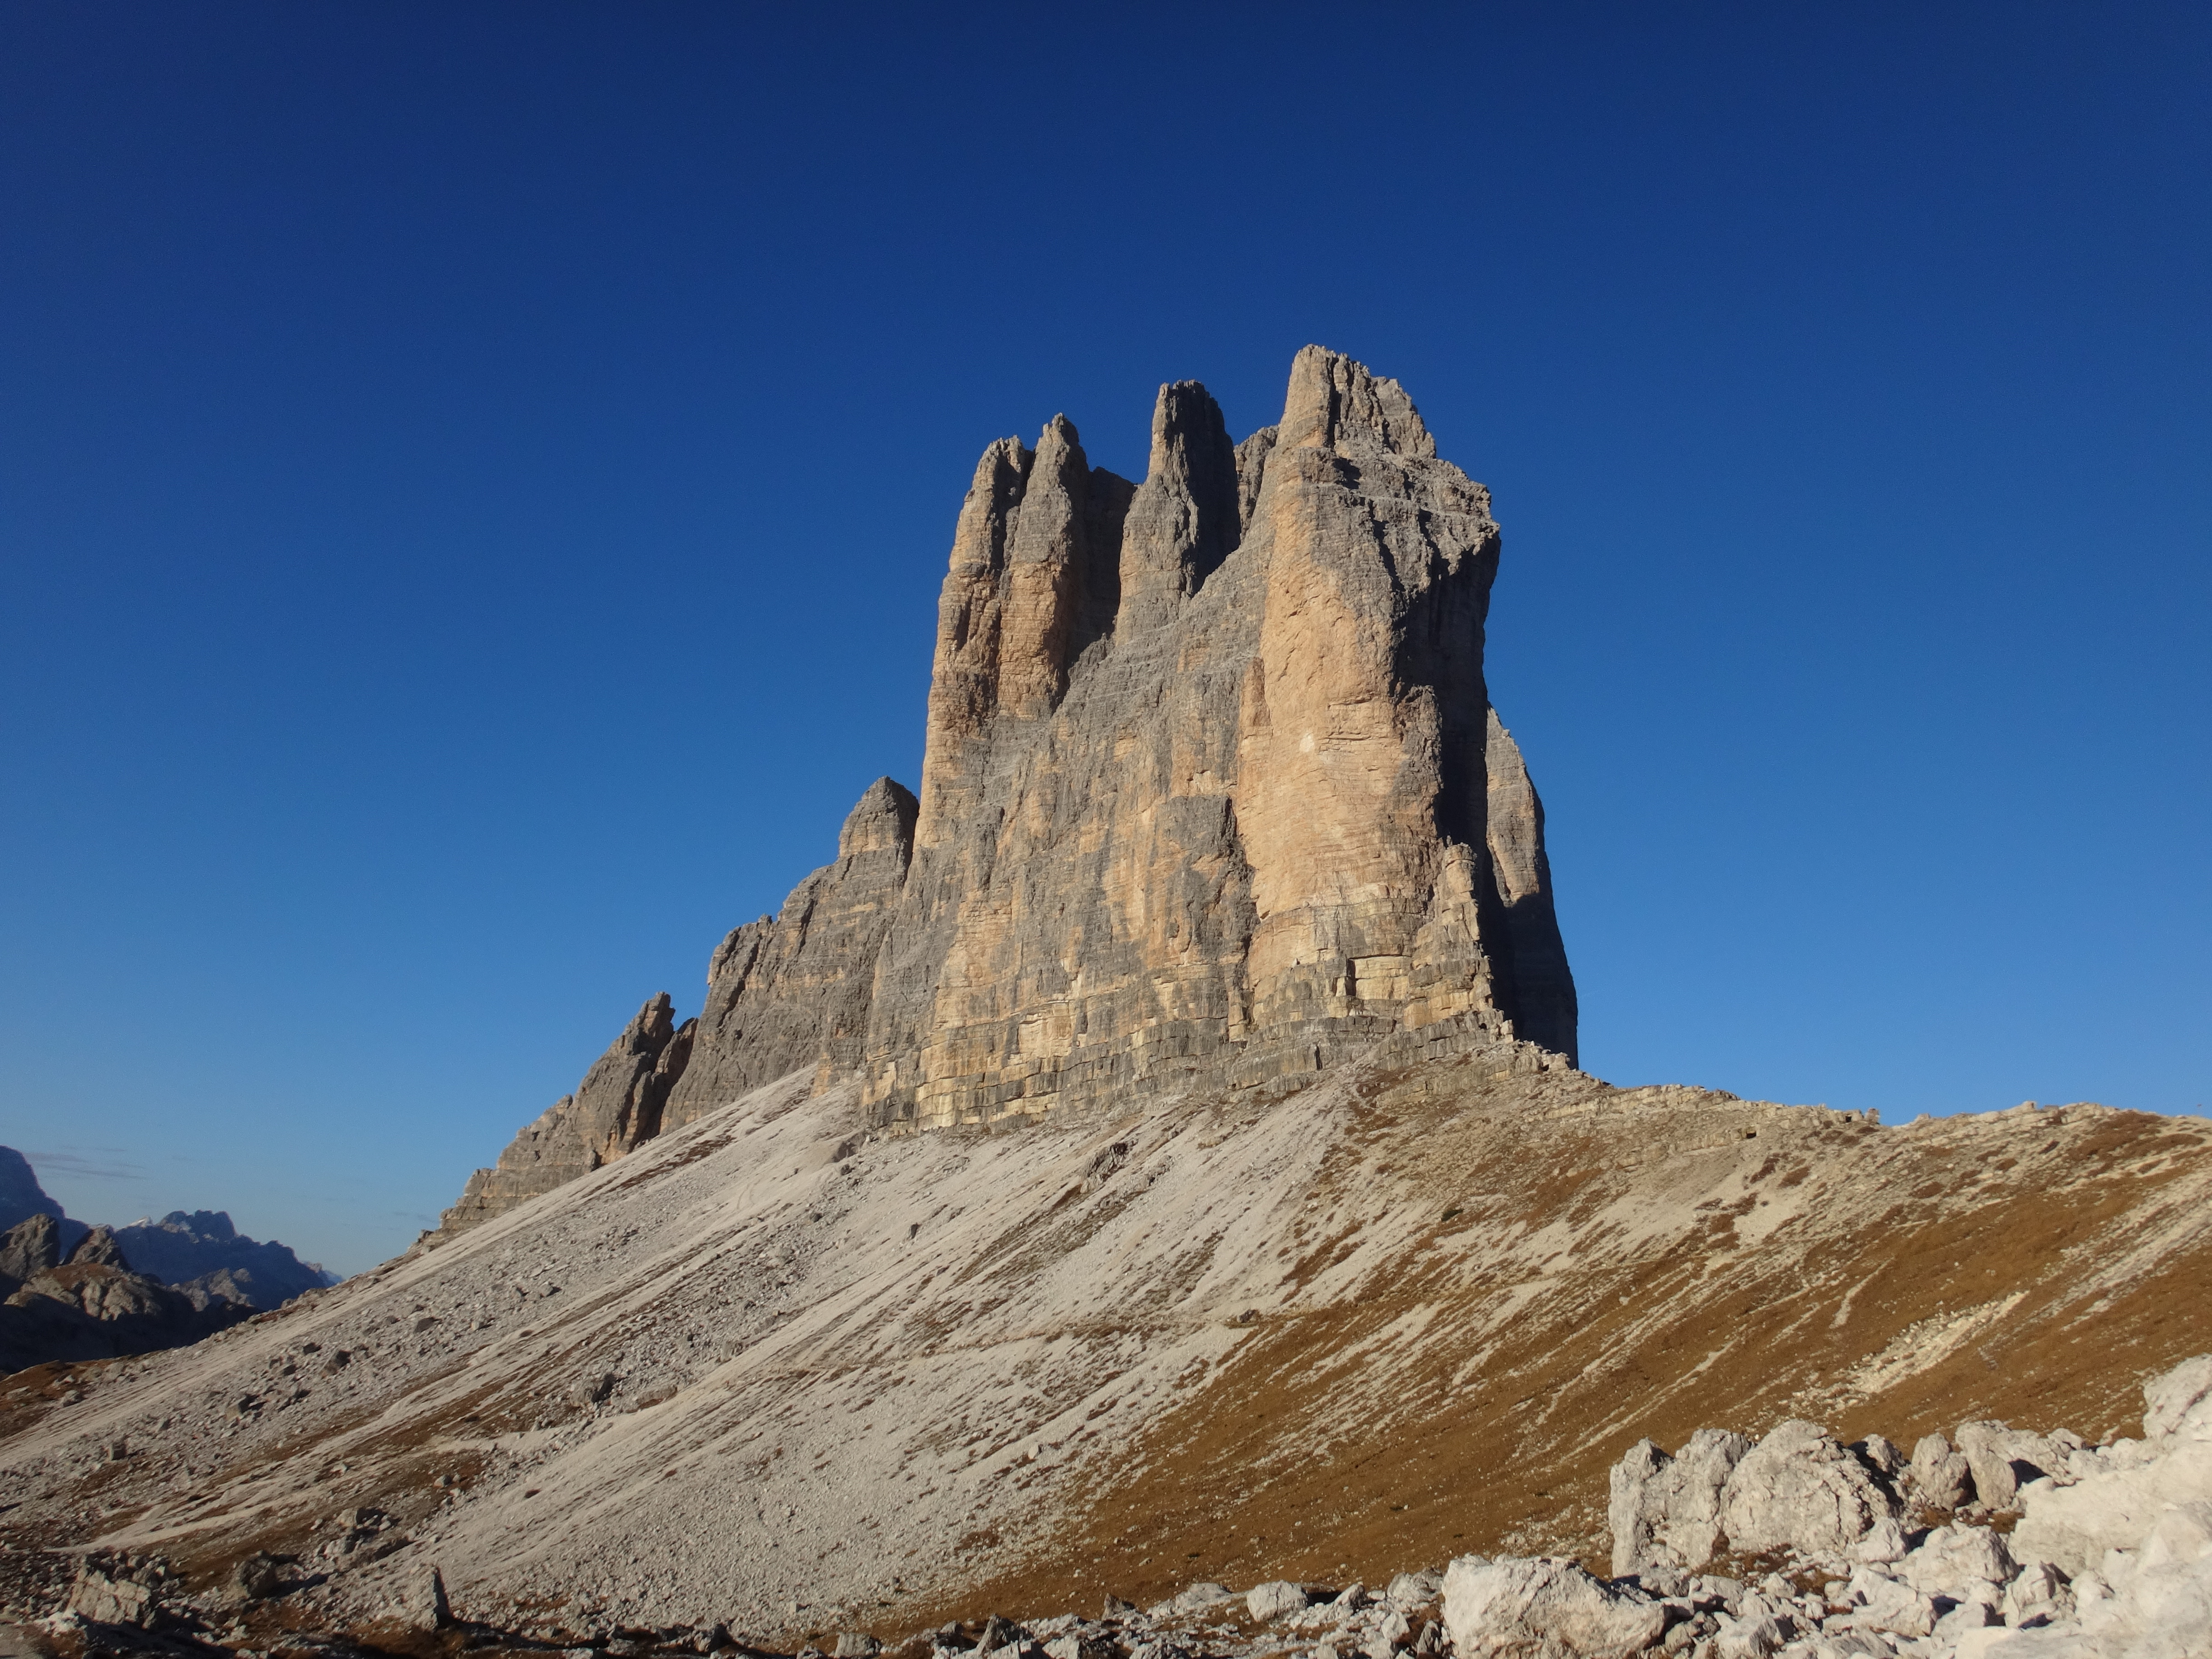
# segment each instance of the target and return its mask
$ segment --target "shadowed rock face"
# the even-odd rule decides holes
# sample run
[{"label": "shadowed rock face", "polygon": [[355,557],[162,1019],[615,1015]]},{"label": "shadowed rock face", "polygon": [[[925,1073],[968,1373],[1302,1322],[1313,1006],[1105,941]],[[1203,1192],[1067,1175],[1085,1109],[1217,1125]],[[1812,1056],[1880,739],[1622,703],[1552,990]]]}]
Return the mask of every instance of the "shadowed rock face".
[{"label": "shadowed rock face", "polygon": [[108,1358],[189,1344],[251,1316],[254,1307],[245,1300],[210,1297],[198,1298],[132,1269],[112,1228],[91,1227],[64,1253],[59,1224],[52,1215],[40,1212],[15,1225],[0,1238],[0,1370],[13,1373],[36,1364]]},{"label": "shadowed rock face", "polygon": [[245,1300],[264,1310],[337,1281],[316,1264],[305,1262],[278,1241],[260,1242],[240,1235],[227,1212],[172,1211],[158,1219],[143,1219],[114,1231],[115,1243],[137,1270],[204,1303],[211,1297]]},{"label": "shadowed rock face", "polygon": [[1032,447],[1006,438],[984,452],[961,510],[942,592],[919,794],[880,779],[848,818],[836,860],[801,883],[779,913],[734,930],[715,952],[695,1046],[657,999],[579,1088],[471,1181],[447,1230],[497,1213],[775,1079],[807,1071],[817,1089],[856,1074],[867,1120],[896,1130],[1091,1109],[1124,1094],[1306,1074],[1393,1037],[1411,1057],[1459,1054],[1512,1036],[1574,1058],[1576,997],[1553,906],[1540,805],[1516,744],[1491,707],[1483,672],[1484,623],[1500,544],[1486,489],[1443,460],[1405,390],[1344,356],[1310,346],[1295,359],[1281,422],[1234,445],[1214,400],[1194,381],[1161,387],[1142,483],[1090,466],[1073,423],[1056,416]]},{"label": "shadowed rock face", "polygon": [[884,777],[865,793],[840,831],[838,860],[811,874],[789,896],[778,916],[747,924],[728,934],[710,963],[708,1001],[690,1060],[671,1096],[665,1126],[687,1124],[709,1108],[794,1071],[818,1066],[826,1077],[858,1067],[867,1025],[877,955],[896,907],[911,854],[917,804],[910,791]]},{"label": "shadowed rock face", "polygon": [[449,1231],[472,1224],[623,1157],[660,1131],[663,1109],[687,1060],[696,1022],[675,1025],[670,998],[664,993],[648,1000],[571,1095],[564,1097],[520,1133],[493,1167],[471,1175],[458,1203],[441,1218]]}]

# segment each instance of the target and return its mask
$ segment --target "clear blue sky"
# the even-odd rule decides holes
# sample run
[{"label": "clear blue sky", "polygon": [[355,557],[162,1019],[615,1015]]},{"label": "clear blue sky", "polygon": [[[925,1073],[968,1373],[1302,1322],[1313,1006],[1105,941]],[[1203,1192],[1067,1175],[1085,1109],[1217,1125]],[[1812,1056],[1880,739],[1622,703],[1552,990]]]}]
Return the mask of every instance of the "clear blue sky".
[{"label": "clear blue sky", "polygon": [[0,26],[0,1131],[89,1219],[207,1206],[347,1271],[399,1249],[662,988],[696,1012],[711,945],[830,855],[842,812],[878,773],[916,781],[936,592],[959,499],[981,447],[1067,411],[1098,463],[1139,474],[1155,386],[1204,379],[1240,434],[1274,419],[1294,349],[1320,341],[1405,381],[1449,455],[1492,487],[1506,540],[1492,627],[1492,685],[1541,787],[1590,1070],[1911,1115],[2082,1098],[2179,1112],[2208,1099],[2212,525],[2212,13],[2198,3],[818,9],[666,3],[3,3]]}]

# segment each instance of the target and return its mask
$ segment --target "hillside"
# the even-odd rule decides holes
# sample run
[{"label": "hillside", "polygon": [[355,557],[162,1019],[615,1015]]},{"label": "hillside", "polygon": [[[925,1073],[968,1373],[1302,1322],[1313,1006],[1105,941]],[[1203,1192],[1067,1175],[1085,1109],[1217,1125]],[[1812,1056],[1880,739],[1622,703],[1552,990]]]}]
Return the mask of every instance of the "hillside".
[{"label": "hillside", "polygon": [[1194,1095],[1097,1123],[866,1139],[850,1087],[810,1096],[803,1076],[761,1091],[547,1198],[192,1349],[16,1387],[0,1458],[9,1535],[155,1551],[206,1579],[253,1549],[312,1557],[341,1510],[386,1510],[395,1553],[287,1599],[269,1615],[326,1626],[373,1618],[412,1563],[436,1562],[459,1611],[477,1619],[713,1624],[781,1644],[842,1627],[909,1632],[957,1613],[1037,1611],[1167,1593],[1194,1579],[1376,1578],[1472,1550],[1565,1548],[1602,1558],[1607,1468],[1639,1436],[1674,1443],[1717,1419],[1755,1432],[1789,1415],[1901,1438],[1987,1416],[2107,1435],[2141,1409],[2131,1384],[2205,1345],[2202,1292],[2212,1253],[2212,1126],[2077,1105],[1880,1127],[1857,1116],[1677,1088],[1613,1090],[1523,1044],[1436,1063],[1340,1067],[1282,1097]]}]

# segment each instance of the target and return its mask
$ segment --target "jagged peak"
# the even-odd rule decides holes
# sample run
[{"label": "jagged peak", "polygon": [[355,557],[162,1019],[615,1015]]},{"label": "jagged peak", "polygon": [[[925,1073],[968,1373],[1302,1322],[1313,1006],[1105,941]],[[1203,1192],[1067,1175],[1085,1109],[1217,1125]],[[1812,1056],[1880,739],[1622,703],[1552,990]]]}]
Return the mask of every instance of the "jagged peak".
[{"label": "jagged peak", "polygon": [[903,858],[910,850],[919,804],[914,793],[886,775],[872,782],[850,812],[839,833],[838,852],[841,860],[872,852],[896,851]]},{"label": "jagged peak", "polygon": [[1410,397],[1396,380],[1377,376],[1354,359],[1315,344],[1302,349],[1294,359],[1279,440],[1282,447],[1317,447],[1352,455],[1378,450],[1402,459],[1434,459],[1437,446]]},{"label": "jagged peak", "polygon": [[629,1054],[656,1053],[667,1043],[675,1029],[672,999],[665,990],[647,999],[623,1030],[617,1044]]}]

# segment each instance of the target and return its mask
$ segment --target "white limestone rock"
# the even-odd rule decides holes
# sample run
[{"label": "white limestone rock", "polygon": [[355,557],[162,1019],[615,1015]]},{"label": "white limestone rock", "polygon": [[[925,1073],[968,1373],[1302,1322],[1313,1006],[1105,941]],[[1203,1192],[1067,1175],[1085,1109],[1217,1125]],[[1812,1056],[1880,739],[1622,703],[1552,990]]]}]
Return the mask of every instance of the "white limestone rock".
[{"label": "white limestone rock", "polygon": [[1905,1581],[1923,1592],[1963,1601],[1985,1587],[2001,1587],[2009,1583],[2018,1570],[2003,1539],[1989,1528],[1953,1523],[1932,1531],[1921,1547],[1906,1555],[1898,1565]]},{"label": "white limestone rock", "polygon": [[1272,1581],[1255,1586],[1246,1593],[1245,1600],[1248,1613],[1257,1622],[1267,1623],[1306,1608],[1310,1598],[1304,1584],[1288,1581]]},{"label": "white limestone rock", "polygon": [[1909,1478],[1922,1503],[1932,1508],[1948,1510],[1963,1506],[1973,1492],[1968,1460],[1953,1447],[1948,1437],[1939,1433],[1924,1436],[1917,1442],[1907,1471]]},{"label": "white limestone rock", "polygon": [[1778,1425],[1734,1467],[1721,1493],[1721,1525],[1734,1549],[1748,1553],[1793,1548],[1810,1557],[1835,1557],[1847,1553],[1882,1519],[1896,1519],[1895,1503],[1861,1462],[1816,1425],[1792,1419]]},{"label": "white limestone rock", "polygon": [[1842,1618],[1847,1628],[1887,1632],[1907,1637],[1925,1637],[1932,1632],[1938,1614],[1929,1595],[1879,1570],[1863,1566],[1855,1570],[1844,1593],[1854,1609]]},{"label": "white limestone rock", "polygon": [[2212,1434],[2212,1353],[2185,1361],[2145,1384],[2144,1440],[2154,1442],[2172,1437],[2204,1438]]},{"label": "white limestone rock", "polygon": [[1655,1570],[1692,1571],[1708,1562],[1719,1543],[1721,1494],[1732,1473],[1753,1446],[1746,1436],[1703,1428],[1672,1458],[1649,1439],[1638,1442],[1611,1471],[1609,1514],[1613,1540],[1613,1573],[1619,1577]]},{"label": "white limestone rock", "polygon": [[1492,1656],[1550,1656],[1564,1651],[1582,1659],[1627,1659],[1659,1642],[1668,1621],[1664,1606],[1635,1590],[1615,1587],[1593,1577],[1577,1563],[1561,1559],[1468,1557],[1451,1563],[1443,1582],[1443,1621],[1459,1659]]}]

